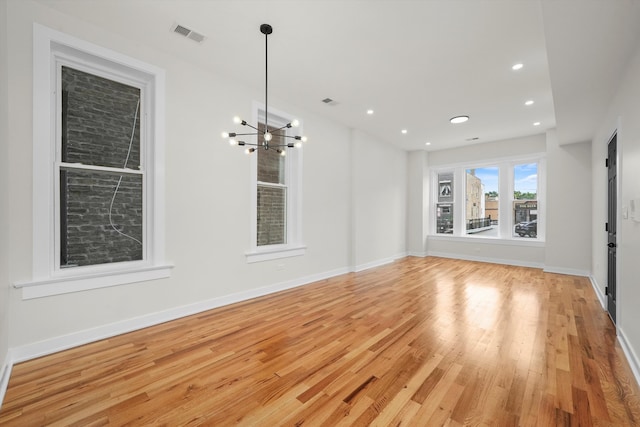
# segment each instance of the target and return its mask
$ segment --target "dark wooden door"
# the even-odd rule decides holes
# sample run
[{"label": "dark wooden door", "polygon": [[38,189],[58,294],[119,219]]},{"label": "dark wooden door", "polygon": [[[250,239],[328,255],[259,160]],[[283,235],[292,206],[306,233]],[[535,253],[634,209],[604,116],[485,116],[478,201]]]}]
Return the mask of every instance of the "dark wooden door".
[{"label": "dark wooden door", "polygon": [[617,212],[617,135],[614,135],[608,145],[608,210],[607,229],[608,263],[607,286],[607,309],[614,324],[616,323],[616,274],[617,226],[616,222]]}]

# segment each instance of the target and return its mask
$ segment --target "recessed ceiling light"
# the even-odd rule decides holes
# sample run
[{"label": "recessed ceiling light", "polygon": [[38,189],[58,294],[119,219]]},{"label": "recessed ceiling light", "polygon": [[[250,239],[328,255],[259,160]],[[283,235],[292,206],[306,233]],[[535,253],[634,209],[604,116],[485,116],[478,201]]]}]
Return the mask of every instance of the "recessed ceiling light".
[{"label": "recessed ceiling light", "polygon": [[426,142],[425,145],[430,146],[431,144],[431,142]]},{"label": "recessed ceiling light", "polygon": [[401,132],[403,134],[407,134],[407,130],[406,129],[402,129]]},{"label": "recessed ceiling light", "polygon": [[451,123],[456,124],[463,123],[469,120],[469,116],[457,116],[450,119],[450,121]]},{"label": "recessed ceiling light", "polygon": [[517,63],[512,66],[512,70],[516,71],[521,69],[523,68],[523,64],[521,63]]},{"label": "recessed ceiling light", "polygon": [[541,125],[541,122],[534,122],[533,124],[534,126],[538,126]]},{"label": "recessed ceiling light", "polygon": [[374,114],[374,110],[370,109],[368,109],[367,112],[368,115],[372,115]]},{"label": "recessed ceiling light", "polygon": [[534,104],[534,101],[532,100],[527,100],[525,103],[526,106],[529,106]]}]

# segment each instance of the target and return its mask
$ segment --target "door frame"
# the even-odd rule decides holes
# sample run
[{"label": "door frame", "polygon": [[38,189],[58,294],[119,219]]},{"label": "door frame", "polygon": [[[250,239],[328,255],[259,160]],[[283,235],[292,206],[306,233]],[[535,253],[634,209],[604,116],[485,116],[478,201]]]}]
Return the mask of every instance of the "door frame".
[{"label": "door frame", "polygon": [[[617,328],[619,308],[620,297],[619,280],[620,265],[618,251],[619,246],[617,232],[621,223],[620,188],[620,161],[621,157],[620,153],[619,134],[619,125],[610,135],[606,142],[606,158],[609,159],[609,146],[614,139],[616,140],[615,163],[615,202],[613,219],[615,220],[616,228],[615,245],[616,243],[615,254],[615,264],[614,269],[615,281],[614,285],[615,311],[612,317],[609,309],[609,295],[605,288],[604,300],[605,302],[605,309],[615,327],[617,332]],[[607,193],[605,197],[606,203],[606,222],[608,226],[610,220],[609,215],[609,166],[607,166],[606,177],[606,189]],[[610,288],[609,277],[610,277],[609,270],[609,250],[607,247],[605,264],[606,266],[606,286]],[[605,244],[609,244],[609,235],[607,230],[605,240]]]}]

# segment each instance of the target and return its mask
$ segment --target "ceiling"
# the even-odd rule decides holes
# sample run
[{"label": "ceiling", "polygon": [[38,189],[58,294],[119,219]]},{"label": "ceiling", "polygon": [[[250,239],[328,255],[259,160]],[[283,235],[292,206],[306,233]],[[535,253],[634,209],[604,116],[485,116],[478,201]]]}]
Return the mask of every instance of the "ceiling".
[{"label": "ceiling", "polygon": [[[264,91],[264,36],[258,30],[261,23],[272,24],[274,31],[269,37],[269,97],[282,100],[363,131],[406,150],[435,150],[542,133],[555,126],[561,144],[591,140],[640,37],[640,0],[238,0],[38,0],[44,4],[131,40],[166,52],[245,85]],[[176,23],[207,36],[200,44],[170,31]],[[470,121],[454,126],[449,118],[468,114]],[[516,62],[525,65],[518,72],[511,69]],[[326,97],[336,101],[330,105],[322,102]],[[534,100],[533,105],[525,106],[526,100]]]}]

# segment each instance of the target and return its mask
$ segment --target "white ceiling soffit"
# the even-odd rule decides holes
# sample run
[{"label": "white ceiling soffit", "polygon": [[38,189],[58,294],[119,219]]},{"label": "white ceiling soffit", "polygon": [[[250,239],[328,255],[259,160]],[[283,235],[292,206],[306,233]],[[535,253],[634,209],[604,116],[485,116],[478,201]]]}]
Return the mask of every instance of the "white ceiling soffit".
[{"label": "white ceiling soffit", "polygon": [[542,0],[542,7],[551,85],[554,99],[557,124],[557,136],[561,144],[590,141],[605,116],[631,56],[637,47],[640,39],[640,2],[636,0],[612,0],[608,1],[592,0]]},{"label": "white ceiling soffit", "polygon": [[[81,1],[71,0],[37,0],[43,4],[131,40],[148,45],[255,89],[257,94],[263,91],[264,77],[261,66],[264,56],[264,40],[258,26],[268,22],[275,30],[269,37],[269,85],[270,103],[279,99],[360,130],[407,150],[440,149],[537,134],[555,126],[558,112],[558,133],[563,141],[588,140],[613,90],[622,59],[629,50],[631,31],[621,31],[612,23],[599,27],[603,20],[615,20],[637,0],[541,0],[520,1],[508,0],[325,0],[137,0]],[[208,35],[206,44],[188,43],[166,30],[175,22]],[[589,58],[613,60],[616,73],[592,66],[576,70],[579,64],[588,63]],[[451,125],[449,118],[467,114],[472,119],[461,125]],[[610,52],[611,38],[623,41],[619,53]],[[514,73],[510,66],[521,61],[524,69]],[[329,96],[338,102],[329,106],[321,101]],[[594,81],[605,87],[602,92],[594,89]],[[604,30],[618,32],[603,38]],[[531,107],[523,104],[529,99],[536,101]],[[624,22],[631,23],[634,17],[624,16]],[[621,3],[610,11],[610,3]]]}]

